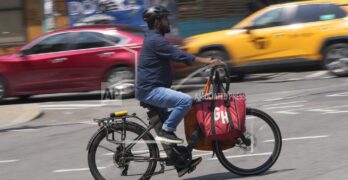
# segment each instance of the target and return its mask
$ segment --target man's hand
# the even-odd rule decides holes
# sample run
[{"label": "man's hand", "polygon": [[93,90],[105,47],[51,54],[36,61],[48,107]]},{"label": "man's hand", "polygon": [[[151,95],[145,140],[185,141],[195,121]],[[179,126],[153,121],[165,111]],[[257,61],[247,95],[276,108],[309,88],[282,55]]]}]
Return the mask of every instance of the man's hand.
[{"label": "man's hand", "polygon": [[222,60],[214,58],[208,58],[196,57],[195,62],[196,62],[209,65],[220,65],[224,64],[222,61]]}]

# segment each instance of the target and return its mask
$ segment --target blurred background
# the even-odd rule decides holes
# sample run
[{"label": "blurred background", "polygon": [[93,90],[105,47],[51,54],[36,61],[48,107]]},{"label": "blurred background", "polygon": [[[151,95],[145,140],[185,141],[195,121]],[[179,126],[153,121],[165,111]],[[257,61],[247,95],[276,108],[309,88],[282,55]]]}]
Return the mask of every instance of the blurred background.
[{"label": "blurred background", "polygon": [[51,31],[76,25],[80,25],[84,23],[86,18],[98,14],[111,18],[112,23],[131,24],[146,27],[140,16],[146,7],[156,4],[164,5],[174,12],[171,18],[173,23],[175,35],[183,37],[231,27],[247,15],[270,4],[281,3],[286,1],[266,0],[251,0],[247,1],[241,0],[226,1],[222,0],[213,1],[203,0],[184,0],[180,1],[168,0],[147,0],[143,1],[139,0],[123,0],[109,0],[22,0],[1,0],[0,11],[1,15],[0,17],[1,29],[0,40],[1,38],[0,54],[9,53],[23,44]]},{"label": "blurred background", "polygon": [[[167,0],[30,0],[1,0],[0,9],[0,56],[0,98],[9,97],[19,97],[25,99],[37,94],[65,93],[70,92],[84,92],[100,90],[103,82],[112,84],[117,93],[125,97],[133,97],[134,91],[135,67],[147,26],[142,19],[142,12],[150,6],[159,5],[167,7],[171,12],[170,19],[172,31],[166,37],[171,43],[192,54],[199,56],[220,58],[225,61],[229,67],[233,80],[240,81],[253,73],[279,72],[290,71],[316,70],[324,68],[328,69],[330,73],[340,77],[348,75],[346,56],[346,14],[347,2],[340,0],[289,1],[281,0],[218,0],[214,1],[202,0],[185,0],[181,1]],[[179,80],[186,77],[201,67],[196,65],[190,67],[173,62],[173,76]],[[201,72],[193,82],[204,82],[207,73]]]},{"label": "blurred background", "polygon": [[[141,17],[143,10],[150,6],[157,5],[164,5],[172,12],[170,17],[172,32],[165,37],[173,44],[181,49],[197,56],[213,57],[221,59],[227,64],[231,74],[231,93],[246,93],[248,106],[263,110],[272,116],[280,127],[283,138],[283,149],[278,161],[268,173],[244,179],[348,179],[346,151],[348,147],[346,140],[348,124],[347,118],[348,108],[347,100],[348,94],[348,0],[323,0],[301,1],[279,0],[0,0],[0,179],[12,180],[23,179],[60,179],[64,180],[81,179],[92,179],[87,164],[85,149],[89,138],[98,127],[91,119],[107,117],[111,112],[128,110],[130,114],[135,112],[146,121],[146,110],[140,107],[138,102],[134,97],[135,70],[144,37],[144,32],[147,28]],[[208,71],[199,71],[202,67],[197,65],[189,66],[173,63],[173,75],[176,79],[173,87],[194,97],[201,93],[207,79]],[[187,179],[228,179],[241,178],[228,172],[209,153],[194,151],[194,156],[203,156],[204,160],[196,171],[183,177]],[[169,171],[152,179],[177,179],[176,171]],[[182,122],[176,134],[180,137],[184,137],[184,128]]]}]

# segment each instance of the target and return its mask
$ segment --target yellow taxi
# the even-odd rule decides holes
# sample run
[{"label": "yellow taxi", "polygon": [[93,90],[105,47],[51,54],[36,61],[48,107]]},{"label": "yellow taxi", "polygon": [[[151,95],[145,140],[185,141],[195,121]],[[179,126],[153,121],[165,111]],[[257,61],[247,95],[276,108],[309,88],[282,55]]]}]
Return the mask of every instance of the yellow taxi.
[{"label": "yellow taxi", "polygon": [[327,2],[327,1],[318,0],[316,1],[305,1],[292,3],[280,4],[269,6],[249,16],[230,29],[198,35],[187,38],[184,42],[184,49],[190,53],[202,56],[211,56],[220,58],[226,60],[231,67],[237,67],[237,72],[241,74],[255,70],[256,66],[258,70],[284,66],[288,67],[293,66],[299,66],[321,63],[332,73],[338,76],[348,76],[348,22],[347,9],[348,1],[344,0]]}]

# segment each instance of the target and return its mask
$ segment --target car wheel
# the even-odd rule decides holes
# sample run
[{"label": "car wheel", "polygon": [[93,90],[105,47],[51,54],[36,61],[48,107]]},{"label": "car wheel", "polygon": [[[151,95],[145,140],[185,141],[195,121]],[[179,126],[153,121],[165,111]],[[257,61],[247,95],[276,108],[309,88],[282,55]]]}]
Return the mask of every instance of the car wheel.
[{"label": "car wheel", "polygon": [[[211,57],[215,58],[220,59],[227,62],[228,60],[229,62],[229,58],[228,54],[224,51],[220,50],[208,50],[201,53],[200,56],[205,57]],[[239,72],[235,71],[231,72],[230,70],[230,72],[231,78],[230,76],[231,81],[242,81],[244,79],[245,75],[243,72],[237,71]],[[224,71],[220,72],[221,76],[225,76]],[[206,76],[206,72],[204,75]]]},{"label": "car wheel", "polygon": [[0,101],[5,97],[6,91],[5,84],[4,80],[0,77]]},{"label": "car wheel", "polygon": [[26,100],[32,96],[33,95],[21,95],[17,97],[20,98],[22,100]]},{"label": "car wheel", "polygon": [[324,58],[323,62],[325,67],[328,71],[334,75],[341,77],[346,76],[348,76],[348,44],[344,43],[336,43],[338,44],[334,44],[327,47],[324,52]]},{"label": "car wheel", "polygon": [[107,83],[109,88],[112,88],[115,93],[116,91],[116,95],[121,98],[129,98],[134,97],[135,90],[135,74],[132,68],[124,67],[118,67],[110,70],[107,74],[105,80]]}]

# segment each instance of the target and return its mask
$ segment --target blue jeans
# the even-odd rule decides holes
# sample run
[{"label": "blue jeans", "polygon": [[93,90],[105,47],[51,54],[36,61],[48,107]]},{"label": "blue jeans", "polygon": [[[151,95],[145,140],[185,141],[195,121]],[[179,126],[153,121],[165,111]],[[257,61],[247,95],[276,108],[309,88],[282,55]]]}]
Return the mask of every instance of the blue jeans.
[{"label": "blue jeans", "polygon": [[170,114],[163,124],[162,129],[166,131],[171,132],[175,131],[177,127],[179,124],[191,107],[192,103],[192,98],[188,95],[168,88],[160,87],[159,87],[152,90],[148,93],[141,97],[137,97],[139,100],[145,103],[149,104],[153,106],[159,107],[164,109],[164,111],[168,111],[168,108],[173,108],[172,112]]}]

